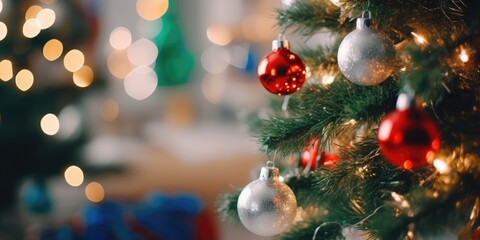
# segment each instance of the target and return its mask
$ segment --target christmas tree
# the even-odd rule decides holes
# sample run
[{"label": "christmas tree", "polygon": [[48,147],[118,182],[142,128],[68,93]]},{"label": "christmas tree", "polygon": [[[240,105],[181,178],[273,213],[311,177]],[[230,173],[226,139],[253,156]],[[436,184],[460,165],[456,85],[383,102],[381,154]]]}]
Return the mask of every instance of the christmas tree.
[{"label": "christmas tree", "polygon": [[87,137],[85,132],[80,101],[84,93],[89,93],[93,86],[99,86],[98,76],[93,75],[93,54],[98,26],[95,12],[88,8],[84,1],[0,1],[0,77],[2,81],[0,85],[0,149],[2,153],[2,166],[0,170],[0,190],[2,194],[0,201],[0,210],[10,209],[17,199],[17,190],[26,179],[33,179],[34,183],[27,192],[24,201],[28,209],[36,213],[47,213],[52,207],[44,181],[51,175],[61,175],[68,165],[77,164],[81,159],[80,150]]},{"label": "christmas tree", "polygon": [[[259,235],[269,236],[276,235],[280,239],[357,239],[361,237],[373,239],[436,239],[442,236],[451,239],[479,239],[480,221],[480,65],[480,2],[473,0],[418,0],[406,1],[384,0],[298,0],[283,2],[285,7],[277,11],[277,22],[282,31],[309,36],[327,32],[331,32],[334,44],[308,48],[304,46],[292,46],[306,65],[304,70],[282,36],[274,43],[274,51],[259,63],[260,82],[271,92],[280,95],[289,95],[284,104],[271,104],[278,112],[260,126],[259,139],[262,149],[281,171],[283,181],[292,191],[286,190],[273,163],[262,169],[260,178],[236,192],[223,195],[219,200],[219,211],[228,219],[239,219],[251,231]],[[307,77],[303,84],[302,73]],[[298,156],[292,165],[292,157]]]}]

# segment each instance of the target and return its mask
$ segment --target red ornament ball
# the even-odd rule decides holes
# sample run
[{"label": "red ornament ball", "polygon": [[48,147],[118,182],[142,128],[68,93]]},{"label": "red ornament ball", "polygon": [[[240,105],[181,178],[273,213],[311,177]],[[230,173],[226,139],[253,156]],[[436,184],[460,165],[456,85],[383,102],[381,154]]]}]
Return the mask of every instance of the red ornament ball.
[{"label": "red ornament ball", "polygon": [[479,227],[475,230],[474,231],[471,237],[471,240],[480,240],[480,227]]},{"label": "red ornament ball", "polygon": [[329,153],[325,151],[322,151],[321,156],[319,163],[319,166],[324,166],[322,167],[330,169],[334,169],[337,167],[336,163],[340,160],[340,156],[334,153]]},{"label": "red ornament ball", "polygon": [[260,81],[265,88],[270,92],[277,95],[289,95],[299,90],[305,81],[306,75],[306,67],[303,61],[299,56],[292,52],[287,48],[278,48],[263,58],[258,65],[258,74]]},{"label": "red ornament ball", "polygon": [[435,152],[440,146],[440,134],[434,121],[421,109],[413,107],[403,110],[397,110],[387,115],[379,126],[377,137],[381,152],[385,158],[395,165],[408,170],[421,168],[429,165],[428,161],[432,159]]}]

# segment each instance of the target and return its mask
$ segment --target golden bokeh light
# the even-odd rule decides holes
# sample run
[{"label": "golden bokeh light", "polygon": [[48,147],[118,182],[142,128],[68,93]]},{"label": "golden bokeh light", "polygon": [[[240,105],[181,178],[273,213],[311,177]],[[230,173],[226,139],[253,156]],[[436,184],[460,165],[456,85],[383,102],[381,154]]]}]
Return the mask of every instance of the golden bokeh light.
[{"label": "golden bokeh light", "polygon": [[414,39],[417,44],[422,45],[428,44],[428,42],[425,37],[421,35],[414,32],[411,32],[411,33],[414,37]]},{"label": "golden bokeh light", "polygon": [[213,43],[221,46],[225,46],[232,42],[233,38],[233,35],[228,27],[219,25],[212,25],[207,28],[206,33],[208,39]]},{"label": "golden bokeh light", "polygon": [[100,113],[102,118],[106,121],[113,121],[118,117],[119,113],[119,106],[117,102],[111,99],[109,99],[102,103]]},{"label": "golden bokeh light", "polygon": [[36,17],[37,20],[41,29],[46,29],[50,27],[54,24],[56,18],[56,14],[55,13],[52,9],[46,8],[39,11]]},{"label": "golden bokeh light", "polygon": [[4,81],[8,81],[12,79],[13,77],[13,69],[12,62],[9,60],[5,59],[0,62],[0,79]]},{"label": "golden bokeh light", "polygon": [[105,193],[104,189],[102,185],[96,182],[91,182],[86,186],[85,191],[86,196],[89,201],[97,203],[103,201],[105,197]]},{"label": "golden bokeh light", "polygon": [[93,82],[94,78],[94,73],[92,69],[88,66],[84,65],[77,71],[73,73],[73,80],[76,86],[77,85],[79,87],[83,87],[81,88],[87,87]]},{"label": "golden bokeh light", "polygon": [[136,7],[137,12],[140,17],[144,19],[149,21],[153,21],[161,17],[165,14],[168,9],[168,0],[137,0]]},{"label": "golden bokeh light", "polygon": [[465,63],[469,61],[469,56],[466,50],[465,49],[461,49],[461,51],[459,57],[461,61]]},{"label": "golden bokeh light", "polygon": [[4,39],[7,35],[8,31],[8,29],[5,23],[1,22],[0,23],[0,41]]},{"label": "golden bokeh light", "polygon": [[108,58],[107,62],[108,68],[111,74],[115,77],[119,79],[124,79],[127,75],[133,68],[133,67],[128,58],[127,51],[125,50],[121,50],[123,51],[116,51],[112,52]]},{"label": "golden bokeh light", "polygon": [[67,70],[71,72],[75,72],[79,70],[83,65],[85,61],[85,59],[84,54],[80,51],[76,49],[73,49],[66,54],[64,58],[64,65]]},{"label": "golden bokeh light", "polygon": [[42,131],[46,134],[52,136],[58,133],[60,126],[59,119],[54,114],[48,113],[50,114],[47,114],[41,119],[40,124]]},{"label": "golden bokeh light", "polygon": [[16,86],[22,91],[26,91],[32,87],[34,81],[34,77],[32,72],[30,70],[26,69],[23,69],[17,73],[15,80]]},{"label": "golden bokeh light", "polygon": [[53,61],[59,58],[63,52],[63,45],[59,40],[55,39],[51,39],[45,44],[43,50],[43,54],[46,59],[50,61]]},{"label": "golden bokeh light", "polygon": [[34,18],[31,18],[26,21],[23,26],[23,35],[28,38],[33,38],[37,36],[40,33],[41,29],[38,20]]},{"label": "golden bokeh light", "polygon": [[27,20],[31,19],[36,18],[38,14],[42,9],[42,7],[38,5],[31,5],[27,10],[25,14],[25,20]]},{"label": "golden bokeh light", "polygon": [[116,28],[111,32],[109,40],[110,44],[114,49],[119,50],[123,50],[129,47],[132,41],[132,38],[131,33],[128,28],[121,27],[117,27],[119,28]]},{"label": "golden bokeh light", "polygon": [[70,186],[77,187],[81,185],[83,183],[84,179],[84,174],[82,170],[79,167],[72,165],[65,170],[64,175],[66,181]]}]

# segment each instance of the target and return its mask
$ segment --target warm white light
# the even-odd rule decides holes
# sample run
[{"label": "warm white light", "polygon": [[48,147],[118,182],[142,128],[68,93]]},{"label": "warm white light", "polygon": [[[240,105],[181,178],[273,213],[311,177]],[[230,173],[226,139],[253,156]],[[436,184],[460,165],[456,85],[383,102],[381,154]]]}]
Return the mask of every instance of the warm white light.
[{"label": "warm white light", "polygon": [[150,96],[155,90],[157,86],[157,76],[155,72],[150,67],[142,66],[143,67],[138,67],[131,71],[126,77],[124,81],[124,87],[127,94],[131,97],[137,100],[142,100]]},{"label": "warm white light", "polygon": [[153,21],[163,16],[166,12],[168,10],[169,2],[168,0],[137,0],[136,7],[136,8],[138,15],[144,19],[149,21]]},{"label": "warm white light", "polygon": [[41,119],[40,124],[42,131],[46,134],[51,136],[56,134],[59,131],[60,125],[58,118],[54,114],[48,113],[50,114],[47,114]]},{"label": "warm white light", "polygon": [[228,45],[233,40],[233,36],[230,30],[227,26],[216,25],[212,25],[207,28],[206,33],[208,39],[213,43],[222,46]]},{"label": "warm white light", "polygon": [[46,59],[50,61],[53,61],[59,58],[63,52],[63,45],[59,40],[55,39],[51,39],[45,44],[43,50],[43,54]]},{"label": "warm white light", "polygon": [[[152,41],[145,38],[142,38],[136,41],[128,48],[127,53],[128,58],[131,63],[136,66],[147,66],[153,64],[157,58],[158,54],[158,49],[157,47]],[[170,61],[167,59],[165,59],[165,61]]]},{"label": "warm white light", "polygon": [[439,159],[435,159],[433,162],[434,167],[436,168],[439,173],[444,174],[451,172],[449,167],[445,161]]},{"label": "warm white light", "polygon": [[87,199],[91,201],[97,203],[103,201],[105,197],[105,193],[104,189],[102,185],[96,182],[92,182],[88,184],[85,190],[85,192]]},{"label": "warm white light", "polygon": [[416,33],[415,32],[411,32],[412,36],[413,35],[416,42],[421,45],[428,44],[428,42],[423,36]]},{"label": "warm white light", "polygon": [[13,77],[13,69],[12,62],[9,60],[5,59],[0,62],[0,79],[4,81],[8,81],[12,79]]},{"label": "warm white light", "polygon": [[117,27],[111,32],[109,41],[111,46],[115,49],[117,50],[121,50],[125,49],[129,47],[132,41],[132,38],[130,30],[126,28],[122,27]]},{"label": "warm white light", "polygon": [[30,71],[26,69],[23,69],[17,73],[15,80],[16,86],[22,91],[26,91],[32,87],[34,81],[34,77],[31,71]]},{"label": "warm white light", "polygon": [[82,52],[76,49],[73,49],[66,54],[64,58],[64,65],[67,70],[71,72],[75,72],[79,70],[83,65],[85,60],[85,58]]},{"label": "warm white light", "polygon": [[325,75],[323,76],[322,77],[322,81],[321,79],[322,84],[327,85],[333,83],[334,79],[335,80],[334,76],[330,75]]},{"label": "warm white light", "polygon": [[82,170],[79,167],[75,166],[70,166],[65,170],[64,175],[66,181],[70,186],[77,187],[81,185],[83,183],[84,179],[84,174]]},{"label": "warm white light", "polygon": [[50,27],[54,24],[56,18],[56,14],[55,13],[52,9],[46,8],[41,10],[40,10],[37,15],[36,18],[38,21],[39,25],[41,29],[46,29]]},{"label": "warm white light", "polygon": [[38,5],[31,5],[27,10],[25,14],[25,20],[27,20],[35,18],[42,9],[42,7]]},{"label": "warm white light", "polygon": [[461,52],[459,56],[460,60],[465,63],[469,61],[469,55],[468,55],[466,50],[465,49],[461,49]]},{"label": "warm white light", "polygon": [[31,18],[26,21],[23,26],[23,33],[25,37],[29,38],[33,38],[37,36],[40,33],[41,29],[38,20],[34,18]]},{"label": "warm white light", "polygon": [[113,51],[108,58],[107,63],[108,68],[111,74],[117,78],[120,79],[124,79],[127,75],[133,68],[133,66],[132,65],[128,59],[127,52],[126,50],[123,50],[119,51]]},{"label": "warm white light", "polygon": [[77,71],[73,73],[73,80],[75,85],[82,88],[87,87],[93,82],[94,78],[94,74],[92,69],[88,66],[84,65]]},{"label": "warm white light", "polygon": [[8,31],[8,29],[5,23],[1,22],[0,23],[0,41],[4,39],[7,35]]}]

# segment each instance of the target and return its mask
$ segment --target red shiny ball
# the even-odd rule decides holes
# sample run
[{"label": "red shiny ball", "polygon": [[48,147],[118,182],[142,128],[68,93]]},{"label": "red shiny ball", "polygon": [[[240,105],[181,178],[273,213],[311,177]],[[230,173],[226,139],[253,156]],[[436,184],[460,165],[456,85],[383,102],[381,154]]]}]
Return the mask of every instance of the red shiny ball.
[{"label": "red shiny ball", "polygon": [[263,58],[258,65],[258,74],[260,81],[265,88],[270,92],[277,95],[288,95],[298,91],[305,81],[306,75],[306,68],[302,59],[287,48],[278,48]]},{"label": "red shiny ball", "polygon": [[475,230],[474,231],[471,237],[471,240],[480,240],[480,227],[479,227]]},{"label": "red shiny ball", "polygon": [[310,163],[310,169],[311,171],[315,171],[317,166],[317,161],[319,146],[319,139],[317,138],[313,138],[313,139],[309,141],[305,147],[301,156],[301,163],[302,167],[306,168]]},{"label": "red shiny ball", "polygon": [[397,110],[387,115],[379,126],[377,138],[382,155],[393,164],[408,170],[421,168],[429,165],[428,161],[432,159],[435,152],[440,146],[440,134],[434,121],[423,110],[416,108],[410,108],[403,110]]}]

